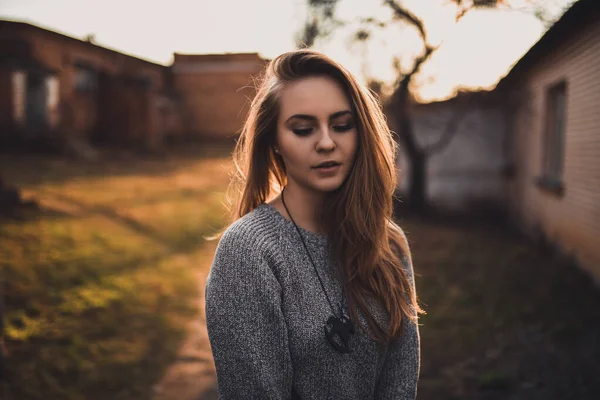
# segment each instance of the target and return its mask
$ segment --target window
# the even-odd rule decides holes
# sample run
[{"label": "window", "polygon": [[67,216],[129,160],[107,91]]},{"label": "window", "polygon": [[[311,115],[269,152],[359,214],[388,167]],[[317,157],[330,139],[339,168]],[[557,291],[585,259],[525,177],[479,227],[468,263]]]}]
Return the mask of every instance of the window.
[{"label": "window", "polygon": [[97,74],[95,70],[89,67],[81,65],[76,65],[75,80],[74,86],[76,91],[83,92],[92,92],[96,91],[97,87]]},{"label": "window", "polygon": [[12,73],[13,103],[13,118],[17,125],[17,126],[23,127],[25,122],[25,118],[27,95],[26,89],[27,81],[27,77],[25,72],[16,70]]},{"label": "window", "polygon": [[48,108],[49,114],[49,124],[51,128],[55,128],[58,126],[59,116],[59,110],[58,110],[60,99],[60,90],[58,78],[55,76],[47,76],[45,83],[46,83]]},{"label": "window", "polygon": [[148,90],[152,87],[152,81],[151,77],[144,75],[140,76],[136,76],[131,78],[131,82],[137,86],[143,89]]},{"label": "window", "polygon": [[563,176],[565,132],[566,112],[566,93],[567,87],[566,82],[561,82],[550,87],[547,92],[546,97],[546,113],[542,144],[542,176],[538,178],[538,185],[545,189],[561,194],[563,190],[563,184],[562,180]]}]

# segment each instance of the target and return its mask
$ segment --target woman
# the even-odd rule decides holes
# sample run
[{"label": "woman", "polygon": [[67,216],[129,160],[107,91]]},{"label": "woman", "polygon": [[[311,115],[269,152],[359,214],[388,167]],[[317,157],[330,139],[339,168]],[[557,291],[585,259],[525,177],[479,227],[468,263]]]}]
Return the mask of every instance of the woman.
[{"label": "woman", "polygon": [[378,102],[345,68],[322,54],[307,49],[282,54],[269,63],[234,153],[238,173],[237,190],[240,195],[234,221],[221,236],[206,286],[206,321],[217,372],[219,398],[270,399],[414,399],[416,395],[420,358],[419,335],[416,322],[418,311],[409,246],[402,231],[392,220],[392,195],[395,188],[394,143]]}]

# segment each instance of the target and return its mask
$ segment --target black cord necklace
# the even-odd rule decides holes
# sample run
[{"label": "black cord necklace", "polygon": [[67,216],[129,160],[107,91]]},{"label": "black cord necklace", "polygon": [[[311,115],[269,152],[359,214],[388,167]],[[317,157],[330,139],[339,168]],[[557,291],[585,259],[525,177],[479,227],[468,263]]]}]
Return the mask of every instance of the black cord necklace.
[{"label": "black cord necklace", "polygon": [[[351,353],[348,342],[350,335],[354,333],[354,330],[352,322],[343,312],[343,306],[340,302],[340,307],[339,316],[337,315],[333,306],[325,289],[322,281],[318,273],[315,263],[312,258],[305,242],[303,236],[288,209],[284,199],[284,188],[281,193],[281,197],[284,207],[296,229],[310,261],[314,269],[321,286],[333,314],[327,321],[325,325],[325,335],[328,341],[334,349],[341,353]],[[344,299],[344,291],[342,286],[342,303]]]}]

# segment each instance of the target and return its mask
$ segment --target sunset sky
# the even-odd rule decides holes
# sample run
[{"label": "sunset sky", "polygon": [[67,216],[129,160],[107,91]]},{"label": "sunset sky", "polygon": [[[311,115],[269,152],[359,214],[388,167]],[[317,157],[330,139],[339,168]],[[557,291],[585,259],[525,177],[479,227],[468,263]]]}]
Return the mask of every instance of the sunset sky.
[{"label": "sunset sky", "polygon": [[[172,0],[161,2],[142,0],[0,0],[0,18],[26,21],[79,38],[93,33],[98,44],[164,64],[171,62],[173,52],[190,53],[258,52],[269,59],[295,47],[295,36],[306,17],[306,0]],[[425,21],[433,43],[442,45],[421,75],[419,93],[425,101],[448,96],[457,85],[473,87],[493,85],[539,38],[544,30],[543,26],[530,12],[508,11],[480,11],[469,14],[457,26],[453,22],[454,9],[444,0],[403,0],[404,4]],[[375,35],[367,48],[352,43],[350,39],[354,27],[339,32],[329,40],[318,45],[316,49],[326,52],[362,78],[364,73],[385,80],[392,79],[391,55],[411,54],[419,50],[416,33],[411,30],[396,29]],[[388,9],[380,5],[382,0],[341,0],[338,11],[340,17],[377,16],[384,18],[390,15]],[[536,0],[547,5],[552,14],[557,15],[573,0]],[[527,0],[512,0],[517,3]]]}]

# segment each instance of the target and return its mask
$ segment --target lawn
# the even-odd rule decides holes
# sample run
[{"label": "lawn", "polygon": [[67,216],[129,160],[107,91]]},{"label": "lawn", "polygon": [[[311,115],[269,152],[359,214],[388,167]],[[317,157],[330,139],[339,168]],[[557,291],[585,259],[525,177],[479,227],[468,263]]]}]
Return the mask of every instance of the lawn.
[{"label": "lawn", "polygon": [[600,289],[578,268],[546,249],[537,248],[510,229],[476,224],[460,224],[407,217],[400,221],[412,246],[418,292],[427,314],[421,318],[422,362],[418,398],[423,400],[494,399],[542,399],[546,400],[585,399],[600,399]]},{"label": "lawn", "polygon": [[189,150],[176,156],[151,159],[136,157],[118,157],[106,162],[76,162],[49,157],[17,156],[0,156],[0,168],[7,182],[18,185],[27,199],[35,199],[41,206],[40,211],[28,211],[18,219],[0,219],[0,262],[4,305],[5,343],[7,355],[3,393],[6,400],[51,399],[148,399],[153,385],[173,359],[183,336],[186,322],[198,315],[195,299],[199,292],[196,279],[199,269],[208,270],[215,242],[208,242],[203,238],[225,225],[226,215],[222,204],[231,166],[227,147]]}]

